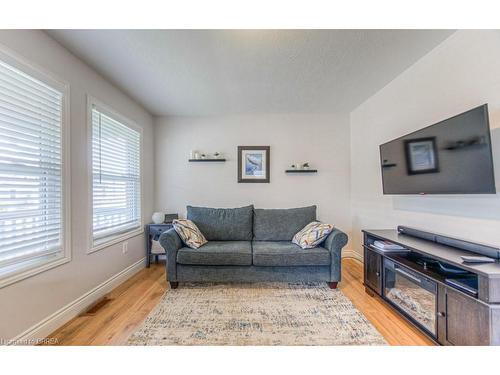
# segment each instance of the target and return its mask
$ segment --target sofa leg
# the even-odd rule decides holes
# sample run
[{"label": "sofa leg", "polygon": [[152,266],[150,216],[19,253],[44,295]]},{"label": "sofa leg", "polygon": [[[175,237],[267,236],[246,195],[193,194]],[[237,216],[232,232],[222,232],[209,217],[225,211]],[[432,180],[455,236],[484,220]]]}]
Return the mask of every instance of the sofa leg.
[{"label": "sofa leg", "polygon": [[170,282],[170,288],[172,289],[176,289],[178,288],[178,284],[180,283],[176,282]]},{"label": "sofa leg", "polygon": [[332,289],[336,289],[338,284],[338,282],[327,282],[327,283],[331,290]]}]

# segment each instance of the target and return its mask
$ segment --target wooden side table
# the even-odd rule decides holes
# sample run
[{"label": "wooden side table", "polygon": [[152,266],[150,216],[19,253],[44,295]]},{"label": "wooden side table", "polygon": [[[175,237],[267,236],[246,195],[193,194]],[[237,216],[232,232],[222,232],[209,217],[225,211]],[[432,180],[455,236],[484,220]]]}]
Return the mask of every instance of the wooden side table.
[{"label": "wooden side table", "polygon": [[153,223],[145,225],[146,256],[147,260],[147,267],[150,267],[151,256],[154,255],[155,257],[155,261],[157,264],[159,254],[151,254],[152,244],[152,240],[158,240],[162,232],[163,232],[172,228],[174,226],[170,223],[154,224]]}]

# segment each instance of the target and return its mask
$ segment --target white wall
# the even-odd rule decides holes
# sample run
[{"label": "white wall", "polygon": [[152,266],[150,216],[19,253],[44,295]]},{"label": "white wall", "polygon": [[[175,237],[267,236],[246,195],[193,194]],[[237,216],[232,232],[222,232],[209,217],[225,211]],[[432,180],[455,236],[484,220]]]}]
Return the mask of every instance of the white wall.
[{"label": "white wall", "polygon": [[[157,169],[155,184],[155,209],[185,214],[186,204],[217,207],[234,207],[251,204],[261,208],[275,208],[298,207],[314,204],[318,205],[318,216],[321,220],[333,223],[346,232],[350,232],[349,193],[349,124],[347,115],[257,115],[191,118],[187,117],[160,118],[156,120],[155,135],[155,150]],[[237,149],[238,145],[271,145],[270,183],[237,183]],[[190,149],[211,153],[221,151],[228,160],[224,163],[188,163]],[[291,163],[309,161],[312,167],[319,170],[318,174],[302,175],[288,175],[284,172]]]},{"label": "white wall", "polygon": [[144,127],[144,177],[145,185],[143,214],[146,220],[150,220],[153,204],[153,140],[152,117],[142,108],[41,31],[13,31],[0,31],[0,44],[6,47],[69,83],[71,92],[70,109],[71,143],[71,178],[72,194],[71,198],[72,258],[71,262],[0,289],[0,338],[8,339],[18,335],[106,280],[144,257],[143,236],[138,236],[129,240],[128,253],[122,254],[121,243],[87,255],[89,219],[87,214],[88,196],[87,168],[88,162],[86,144],[86,94],[90,94]]},{"label": "white wall", "polygon": [[485,103],[489,104],[497,189],[500,184],[500,31],[458,31],[351,113],[351,205],[354,240],[352,245],[360,252],[361,228],[394,228],[400,224],[500,246],[500,199],[499,195],[419,196],[383,196],[378,146],[382,143]]}]

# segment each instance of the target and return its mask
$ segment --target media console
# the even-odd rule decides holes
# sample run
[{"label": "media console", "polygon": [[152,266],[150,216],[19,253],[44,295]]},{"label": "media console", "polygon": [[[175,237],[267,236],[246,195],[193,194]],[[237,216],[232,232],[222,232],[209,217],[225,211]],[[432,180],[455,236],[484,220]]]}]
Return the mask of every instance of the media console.
[{"label": "media console", "polygon": [[[500,249],[453,238],[399,226],[397,230],[363,230],[364,240],[364,281],[366,293],[380,297],[437,343],[444,345],[500,345],[500,263],[468,264],[462,261],[461,256],[470,256],[476,253],[497,258],[500,254]],[[389,242],[404,247],[407,251],[384,251],[373,246],[376,240]]]}]

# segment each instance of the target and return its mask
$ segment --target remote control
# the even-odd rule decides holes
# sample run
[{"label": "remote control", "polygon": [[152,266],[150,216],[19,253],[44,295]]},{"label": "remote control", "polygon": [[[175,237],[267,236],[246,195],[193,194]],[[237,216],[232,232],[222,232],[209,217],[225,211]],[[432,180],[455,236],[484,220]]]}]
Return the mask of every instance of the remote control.
[{"label": "remote control", "polygon": [[466,263],[494,263],[495,261],[496,260],[488,257],[480,256],[461,256],[462,260]]}]

